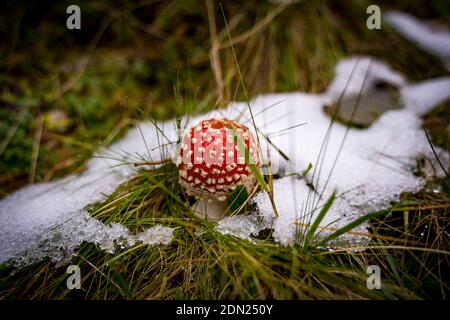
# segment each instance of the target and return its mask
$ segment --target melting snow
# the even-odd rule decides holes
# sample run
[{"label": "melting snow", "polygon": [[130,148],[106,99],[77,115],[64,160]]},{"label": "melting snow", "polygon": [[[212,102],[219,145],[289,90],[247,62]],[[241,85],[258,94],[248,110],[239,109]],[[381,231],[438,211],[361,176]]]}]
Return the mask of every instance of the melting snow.
[{"label": "melting snow", "polygon": [[[336,228],[366,213],[388,207],[391,201],[397,201],[401,192],[419,190],[425,183],[425,179],[415,176],[412,172],[417,156],[422,155],[430,159],[434,158],[422,129],[420,116],[450,96],[450,78],[446,77],[409,85],[405,78],[381,62],[367,57],[354,57],[342,61],[336,67],[336,75],[325,94],[319,95],[299,93],[270,94],[256,97],[251,103],[257,126],[261,132],[269,135],[273,143],[289,156],[292,163],[288,163],[261,137],[262,145],[266,158],[270,155],[274,170],[284,177],[274,181],[275,202],[280,216],[275,219],[268,197],[263,193],[257,194],[253,200],[258,207],[255,213],[245,216],[226,217],[218,223],[217,229],[221,232],[247,239],[264,229],[273,228],[275,240],[283,245],[295,242],[296,222],[306,222],[313,209],[323,204],[335,189],[338,196],[323,222],[323,226]],[[84,208],[90,203],[101,200],[135,173],[132,166],[121,165],[124,161],[137,162],[140,155],[150,161],[155,161],[173,156],[174,144],[178,136],[174,121],[155,123],[146,122],[128,132],[124,138],[109,148],[102,151],[88,163],[86,172],[47,183],[40,183],[25,187],[0,201],[0,263],[11,260],[22,266],[47,256],[61,264],[69,259],[83,241],[95,243],[101,248],[112,252],[116,245],[126,247],[141,241],[150,244],[165,244],[171,242],[173,229],[160,226],[156,226],[134,237],[120,224],[106,225],[91,217]],[[328,136],[325,152],[318,158],[330,121],[323,111],[323,105],[337,100],[345,88],[346,95],[353,95],[371,86],[376,85],[380,80],[399,87],[404,109],[386,112],[366,130],[349,129],[335,122]],[[252,128],[247,105],[237,101],[224,110],[219,110],[182,121],[187,126],[212,117],[225,117],[238,120]],[[308,187],[306,181],[287,174],[302,172],[310,162],[313,166],[307,177],[319,192],[324,191],[321,199]],[[443,160],[448,161],[448,153],[437,148]],[[304,122],[308,124],[285,130]],[[357,231],[364,231],[366,226],[361,226]],[[448,43],[448,37],[442,43]]]},{"label": "melting snow", "polygon": [[401,93],[406,108],[413,111],[419,115],[424,115],[434,106],[450,98],[450,77],[443,77],[434,79],[407,86],[401,88]]},{"label": "melting snow", "polygon": [[[71,176],[48,183],[39,183],[25,187],[10,195],[0,201],[0,263],[13,259],[21,266],[48,256],[53,260],[57,261],[71,256],[83,241],[92,242],[109,251],[114,250],[114,242],[119,243],[129,242],[131,246],[135,241],[125,228],[116,224],[107,226],[95,219],[91,218],[84,209],[89,204],[103,199],[134,173],[132,166],[118,166],[124,161],[136,161],[134,151],[151,158],[159,158],[163,156],[160,149],[154,148],[157,143],[159,133],[153,125],[147,123],[140,128],[133,129],[120,141],[111,148],[103,151],[88,163],[86,171],[80,175]],[[161,237],[156,233],[153,241],[151,232],[144,234],[140,239],[151,244],[158,243]],[[147,145],[149,153],[143,142],[141,132],[149,141]],[[164,123],[159,123],[160,127],[164,129]],[[166,239],[160,243],[168,243]]]},{"label": "melting snow", "polygon": [[382,81],[397,87],[406,85],[406,81],[403,75],[390,69],[388,66],[381,62],[373,59],[357,57],[353,57],[341,61],[335,68],[335,72],[336,76],[328,87],[327,90],[327,95],[336,100],[345,92],[345,95],[358,95],[362,90],[362,93],[366,92],[368,88],[375,86],[378,82]]},{"label": "melting snow", "polygon": [[174,228],[160,226],[156,226],[151,228],[150,228],[136,236],[136,240],[150,245],[163,244],[169,244],[172,240],[173,236]]}]

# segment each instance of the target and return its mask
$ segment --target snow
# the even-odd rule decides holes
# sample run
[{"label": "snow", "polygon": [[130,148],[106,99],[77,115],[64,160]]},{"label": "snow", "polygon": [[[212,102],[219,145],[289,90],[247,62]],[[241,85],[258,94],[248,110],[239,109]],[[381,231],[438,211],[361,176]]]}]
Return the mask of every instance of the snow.
[{"label": "snow", "polygon": [[137,235],[135,238],[145,244],[153,245],[162,244],[170,244],[172,240],[173,236],[174,228],[159,226],[159,225],[148,229]]},{"label": "snow", "polygon": [[[260,135],[264,159],[271,160],[273,173],[279,173],[281,178],[274,181],[275,204],[280,215],[276,220],[267,194],[260,192],[253,199],[258,209],[250,215],[227,217],[218,222],[217,230],[225,234],[230,234],[249,240],[263,229],[272,228],[275,241],[284,245],[296,242],[296,230],[311,221],[334,190],[338,196],[320,227],[326,227],[325,234],[369,212],[386,208],[405,191],[414,192],[425,186],[425,179],[411,173],[420,154],[431,161],[434,157],[421,126],[421,116],[437,104],[449,98],[450,88],[450,76],[413,84],[382,62],[369,57],[351,57],[342,61],[336,66],[335,77],[324,94],[288,93],[260,95],[250,102],[258,130],[269,136],[272,142],[290,158],[290,162],[285,161],[273,147]],[[58,263],[67,262],[83,242],[91,242],[112,253],[117,248],[130,246],[140,241],[150,245],[171,243],[173,229],[157,225],[135,236],[120,224],[106,225],[91,217],[85,209],[91,203],[103,200],[121,184],[135,174],[134,167],[123,162],[156,161],[174,156],[178,133],[174,120],[156,123],[144,122],[129,131],[125,137],[113,145],[98,152],[97,156],[90,160],[84,172],[47,183],[39,183],[22,188],[0,201],[0,263],[11,261],[20,267],[47,257]],[[338,100],[345,88],[345,95],[356,95],[364,84],[362,91],[383,81],[398,87],[404,108],[385,112],[367,130],[350,129],[338,123],[330,124],[330,118],[322,111],[325,104]],[[206,119],[216,117],[236,120],[252,128],[248,106],[242,102],[233,102],[227,108],[191,118],[183,117],[184,128]],[[367,241],[366,237],[346,235],[341,239],[356,243]],[[313,166],[304,180],[288,174],[303,172],[311,162]],[[444,161],[448,161],[449,155],[443,150],[435,148]],[[307,182],[311,182],[322,198],[308,187]],[[362,225],[356,231],[365,232],[367,225]],[[443,174],[441,169],[436,166],[437,174]],[[325,138],[326,144],[321,153],[321,147]]]},{"label": "snow", "polygon": [[418,19],[405,13],[394,11],[389,11],[384,15],[387,22],[395,29],[405,37],[431,53],[441,58],[444,63],[446,64],[447,70],[450,70],[450,31],[442,26],[437,26]]},{"label": "snow", "polygon": [[[64,257],[69,257],[83,241],[95,243],[111,252],[114,248],[113,243],[123,238],[133,243],[127,231],[118,225],[106,226],[102,223],[90,217],[84,208],[91,203],[102,200],[109,194],[116,189],[118,185],[134,174],[133,166],[119,165],[125,161],[139,161],[136,152],[149,158],[160,159],[164,152],[161,148],[155,148],[159,141],[166,140],[152,123],[145,123],[140,126],[131,130],[123,139],[110,148],[101,151],[96,157],[89,161],[86,171],[81,174],[67,177],[48,183],[39,183],[25,187],[10,195],[0,201],[0,263],[10,260],[16,260],[18,265],[24,265],[41,259],[46,256],[57,262]],[[176,130],[169,130],[167,126],[173,123],[158,123],[160,129],[174,134],[170,137],[176,139]],[[152,234],[148,233],[145,242],[157,243],[151,239]],[[147,144],[143,142],[141,132],[146,138]]]},{"label": "snow", "polygon": [[[246,239],[271,225],[275,241],[287,245],[296,242],[296,229],[313,221],[324,202],[336,191],[337,198],[321,224],[323,236],[367,213],[387,208],[394,201],[399,200],[400,193],[417,191],[424,186],[425,179],[415,176],[412,170],[416,163],[416,159],[420,154],[433,162],[434,156],[421,126],[422,122],[419,116],[427,112],[435,105],[447,99],[450,91],[450,78],[439,78],[416,84],[407,85],[405,79],[382,63],[368,57],[358,57],[344,60],[336,66],[336,75],[325,96],[296,93],[259,96],[251,102],[254,113],[278,102],[278,104],[264,112],[265,122],[256,117],[257,127],[264,132],[275,132],[302,122],[308,123],[285,135],[273,138],[272,142],[291,158],[292,164],[284,164],[272,149],[272,162],[279,162],[286,174],[304,171],[310,162],[322,172],[310,170],[306,178],[312,182],[318,192],[323,194],[321,198],[307,186],[307,181],[290,176],[274,180],[275,202],[279,217],[275,219],[273,208],[267,194],[261,192],[253,198],[259,210],[250,216],[238,216],[228,217],[219,222],[219,231]],[[338,123],[334,123],[330,132],[325,156],[318,158],[323,140],[331,122],[321,109],[329,100],[337,100],[344,89],[348,89],[345,94],[357,94],[358,82],[361,89],[364,78],[367,87],[381,81],[399,86],[404,109],[387,111],[366,130],[350,129]],[[355,243],[367,242],[368,237],[347,235],[340,238]],[[367,223],[353,231],[367,234]],[[448,159],[448,153],[438,148],[441,159]],[[277,121],[269,121],[283,114],[290,114]],[[440,177],[444,174],[436,165]],[[354,75],[358,81],[348,79]],[[367,76],[362,75],[368,71]]]},{"label": "snow", "polygon": [[450,77],[442,77],[440,78],[434,79],[407,86],[401,89],[404,103],[407,108],[412,110],[419,115],[423,115],[434,106],[450,98],[450,92],[449,88],[450,84]]},{"label": "snow", "polygon": [[[335,72],[338,76],[333,79],[327,90],[327,95],[337,100],[345,90],[345,95],[356,95],[361,91],[366,92],[368,88],[375,86],[379,80],[397,87],[406,85],[406,80],[403,75],[393,70],[382,62],[373,59],[369,57],[353,57],[341,61],[335,68]],[[362,85],[364,81],[364,87]]]}]

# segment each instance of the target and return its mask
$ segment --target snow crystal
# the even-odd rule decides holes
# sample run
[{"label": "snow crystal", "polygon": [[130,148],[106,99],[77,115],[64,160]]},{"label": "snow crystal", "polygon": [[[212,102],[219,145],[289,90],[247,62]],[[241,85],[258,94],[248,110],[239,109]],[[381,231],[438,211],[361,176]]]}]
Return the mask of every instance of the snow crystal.
[{"label": "snow crystal", "polygon": [[400,33],[407,38],[431,53],[436,55],[441,58],[446,65],[447,69],[450,70],[450,31],[442,26],[436,26],[425,22],[405,13],[394,11],[390,11],[384,15],[386,21]]},{"label": "snow crystal", "polygon": [[159,226],[155,226],[141,233],[136,236],[136,240],[139,241],[144,242],[142,243],[152,245],[159,244],[169,244],[172,240],[173,236],[174,228]]},{"label": "snow crystal", "polygon": [[263,230],[272,228],[272,214],[269,218],[267,215],[255,214],[251,214],[249,215],[237,215],[223,218],[218,224],[217,230],[223,234],[229,234],[247,240],[251,240],[251,236],[256,236]]}]

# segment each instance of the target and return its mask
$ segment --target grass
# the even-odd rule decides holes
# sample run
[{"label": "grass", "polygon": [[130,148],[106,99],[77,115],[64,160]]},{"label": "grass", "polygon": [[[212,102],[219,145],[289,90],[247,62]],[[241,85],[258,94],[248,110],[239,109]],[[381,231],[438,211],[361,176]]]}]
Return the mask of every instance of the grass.
[{"label": "grass", "polygon": [[[368,54],[384,60],[413,81],[446,75],[446,71],[438,60],[417,48],[385,26],[379,32],[365,29],[365,9],[369,3],[365,1],[302,1],[289,7],[248,0],[244,5],[229,1],[222,3],[229,33],[218,4],[207,0],[204,6],[183,2],[167,1],[143,3],[138,9],[124,2],[114,7],[107,2],[81,3],[85,32],[79,34],[56,28],[58,12],[65,12],[64,2],[51,9],[33,8],[43,16],[37,28],[28,10],[10,6],[13,13],[0,22],[2,38],[0,64],[5,71],[0,78],[0,151],[0,198],[30,181],[48,181],[70,173],[82,171],[86,161],[99,146],[110,144],[140,119],[169,119],[182,113],[196,113],[223,106],[228,102],[265,92],[293,91],[322,92],[331,80],[333,67],[340,58],[355,54]],[[447,299],[449,291],[449,242],[448,238],[450,185],[448,179],[430,181],[425,189],[416,194],[407,194],[384,215],[371,221],[373,239],[364,251],[325,251],[308,235],[308,245],[287,247],[275,245],[268,230],[251,242],[215,232],[213,224],[193,218],[188,199],[179,188],[175,166],[167,163],[157,170],[140,171],[105,200],[89,207],[89,212],[104,223],[119,222],[136,233],[158,223],[177,228],[171,245],[152,247],[140,245],[108,254],[89,244],[83,244],[71,263],[81,266],[82,290],[67,291],[65,268],[46,260],[17,271],[5,264],[0,267],[0,299],[26,298],[31,299],[256,299]],[[408,10],[424,18],[437,17],[443,24],[449,21],[449,8],[440,6],[441,1],[418,1],[412,6],[403,1],[382,3],[382,11],[389,7]],[[427,115],[425,124],[435,144],[448,147],[448,102]],[[373,264],[381,266],[383,290],[368,290],[366,267]],[[62,110],[71,122],[58,129],[44,121],[42,129],[38,119],[45,119],[54,110]],[[15,24],[18,32],[9,33],[9,26]]]},{"label": "grass", "polygon": [[[64,267],[57,268],[49,261],[43,261],[10,275],[11,268],[3,266],[0,290],[4,298],[58,299],[67,298],[112,299],[201,299],[252,299],[256,298],[297,299],[400,299],[438,298],[448,290],[445,280],[449,276],[444,261],[448,258],[447,247],[443,236],[432,233],[449,227],[441,211],[449,204],[432,194],[410,195],[403,200],[406,205],[392,209],[391,213],[373,224],[380,236],[374,239],[366,251],[356,252],[349,251],[333,252],[325,251],[313,246],[303,247],[297,246],[285,247],[274,244],[269,234],[261,234],[256,241],[251,242],[218,233],[212,224],[195,218],[181,200],[183,195],[177,182],[177,172],[173,165],[166,165],[156,171],[144,171],[122,186],[105,201],[92,205],[89,209],[93,216],[106,223],[119,222],[134,232],[139,232],[155,224],[177,227],[173,242],[168,246],[153,247],[139,245],[109,254],[90,244],[84,244],[70,263],[80,265],[82,276],[82,291],[68,290],[65,286],[66,275]],[[383,277],[383,290],[369,290],[366,286],[366,267],[373,264],[381,265]],[[411,239],[405,239],[404,218],[406,210],[410,213],[408,234]],[[424,204],[433,201],[433,208],[429,208]]]}]

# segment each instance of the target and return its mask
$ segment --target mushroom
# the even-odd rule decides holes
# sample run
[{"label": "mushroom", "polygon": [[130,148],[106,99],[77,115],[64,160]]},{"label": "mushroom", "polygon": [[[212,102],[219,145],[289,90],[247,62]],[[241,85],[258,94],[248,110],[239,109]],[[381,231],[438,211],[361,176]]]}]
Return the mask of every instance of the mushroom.
[{"label": "mushroom", "polygon": [[[176,162],[179,172],[179,182],[188,195],[194,196],[199,201],[192,206],[198,216],[216,220],[222,218],[226,209],[225,199],[239,186],[244,186],[250,194],[257,181],[248,164],[252,163],[259,167],[259,147],[248,127],[231,120],[223,119],[210,119],[202,121],[189,129],[182,139]],[[247,156],[242,154],[238,144],[239,139],[245,146]]]}]

